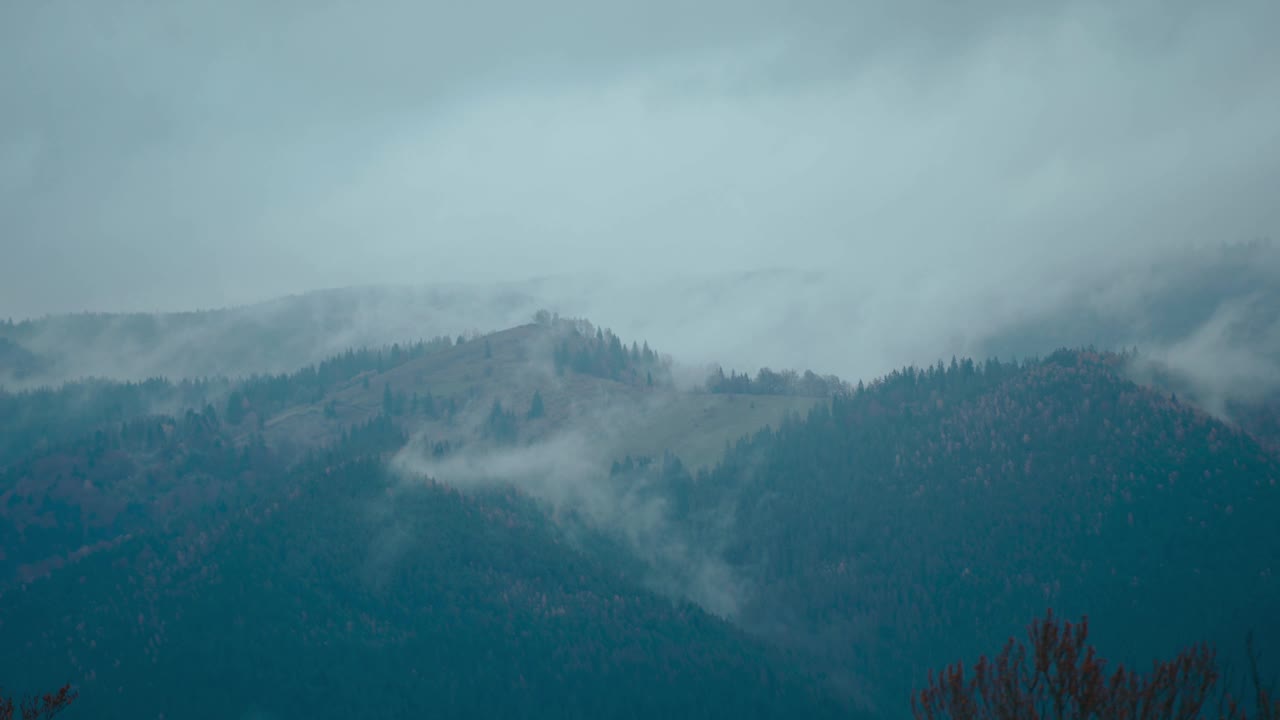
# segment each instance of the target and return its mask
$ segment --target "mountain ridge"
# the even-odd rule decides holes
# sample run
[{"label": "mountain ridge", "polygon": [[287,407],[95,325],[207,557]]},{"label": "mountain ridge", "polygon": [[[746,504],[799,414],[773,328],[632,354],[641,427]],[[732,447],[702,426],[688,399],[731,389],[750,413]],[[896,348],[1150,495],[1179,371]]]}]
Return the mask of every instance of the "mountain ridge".
[{"label": "mountain ridge", "polygon": [[[635,616],[601,611],[607,592],[564,611],[579,625],[551,645],[579,646],[610,668],[595,638],[689,633],[700,655],[666,655],[691,673],[735,685],[760,672],[787,679],[756,685],[763,708],[892,714],[924,670],[985,648],[1050,605],[1096,615],[1098,631],[1140,661],[1191,638],[1171,638],[1162,629],[1174,625],[1229,646],[1249,623],[1275,643],[1265,606],[1280,599],[1270,558],[1280,558],[1269,520],[1280,514],[1280,458],[1244,427],[1229,424],[1162,386],[1140,385],[1136,355],[1065,349],[1027,362],[960,360],[898,370],[867,383],[841,387],[828,398],[759,394],[788,374],[709,375],[705,385],[681,388],[658,353],[625,344],[603,328],[549,318],[496,333],[344,354],[289,374],[190,383],[98,384],[2,395],[18,433],[0,472],[0,513],[7,519],[1,563],[20,574],[0,594],[22,606],[0,618],[6,643],[35,643],[23,627],[73,630],[44,665],[3,670],[37,685],[59,666],[75,668],[83,688],[97,687],[103,663],[122,662],[117,696],[157,691],[145,668],[178,656],[199,664],[202,625],[236,639],[216,672],[235,654],[260,653],[240,624],[290,617],[277,644],[286,656],[335,631],[289,613],[360,617],[366,628],[342,642],[412,643],[429,617],[407,612],[384,588],[422,594],[441,580],[401,583],[397,568],[438,546],[459,548],[440,562],[465,576],[477,567],[548,568],[538,594],[577,593],[563,569],[587,562],[594,582],[646,611]],[[540,692],[565,681],[564,656],[511,647],[516,681],[532,666],[564,667]],[[237,577],[257,577],[260,587],[238,586],[237,614],[199,604]],[[468,657],[460,630],[436,631],[443,663]],[[525,695],[495,687],[454,701],[473,709]],[[237,713],[262,698],[251,677],[236,676]],[[510,610],[487,604],[464,627],[485,628]],[[571,713],[621,712],[607,697],[570,705]],[[1253,547],[1254,553],[1214,565],[1208,547]],[[1214,588],[1234,588],[1232,600],[1211,608],[1192,599]],[[456,584],[448,604],[494,591]],[[540,612],[520,620],[548,633],[558,620]],[[432,694],[448,690],[403,677],[396,685]],[[270,676],[301,694],[273,655]],[[729,659],[747,675],[717,675],[711,666]],[[83,608],[67,602],[79,586],[96,599]],[[496,652],[508,642],[500,633],[478,642]],[[129,657],[105,658],[94,643],[118,647]],[[60,419],[81,417],[86,426],[64,433]],[[455,677],[458,682],[491,682],[478,670]],[[674,671],[644,662],[652,681]],[[540,554],[502,565],[520,547]],[[141,631],[111,635],[136,616]],[[397,697],[389,708],[417,707],[414,697]],[[430,529],[459,522],[456,538]],[[135,567],[125,586],[113,568]],[[617,622],[640,634],[609,635]],[[177,698],[153,707],[178,714]],[[352,649],[370,669],[381,661]],[[692,614],[658,612],[665,602]],[[237,571],[210,576],[222,561]],[[301,594],[280,595],[278,581]],[[178,640],[160,630],[183,627]]]}]

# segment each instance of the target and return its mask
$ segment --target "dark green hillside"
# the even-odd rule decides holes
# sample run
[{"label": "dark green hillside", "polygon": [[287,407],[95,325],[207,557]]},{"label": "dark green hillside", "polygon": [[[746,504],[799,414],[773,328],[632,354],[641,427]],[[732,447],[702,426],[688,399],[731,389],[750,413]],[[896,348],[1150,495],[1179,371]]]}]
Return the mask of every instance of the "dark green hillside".
[{"label": "dark green hillside", "polygon": [[1143,663],[1200,638],[1235,648],[1250,628],[1260,633],[1264,647],[1280,646],[1280,462],[1249,436],[1192,407],[1128,382],[1119,371],[1122,357],[1064,351],[1030,365],[963,363],[899,372],[737,446],[715,471],[698,476],[687,517],[712,541],[726,502],[736,510],[725,556],[758,584],[757,597],[741,618],[747,626],[870,682],[882,708],[903,708],[909,686],[922,682],[924,670],[995,648],[1047,607],[1093,618],[1096,635],[1123,659]]},{"label": "dark green hillside", "polygon": [[[1052,607],[1063,616],[1090,615],[1094,636],[1120,660],[1143,663],[1205,638],[1232,654],[1250,629],[1264,648],[1280,646],[1280,522],[1280,459],[1265,441],[1276,420],[1260,402],[1239,427],[1217,420],[1180,393],[1136,384],[1132,356],[1065,351],[1028,363],[960,361],[900,371],[867,385],[785,372],[721,376],[694,393],[669,384],[662,357],[588,325],[545,320],[489,335],[347,352],[291,373],[198,381],[86,382],[0,396],[0,646],[26,650],[0,659],[0,681],[17,691],[79,684],[76,711],[90,717],[514,716],[519,717],[822,716],[828,694],[896,717],[928,670],[988,651]],[[386,461],[411,440],[437,473],[471,472],[499,449],[498,473],[543,473],[519,489],[459,493],[448,477],[393,480]],[[673,596],[700,598],[731,617],[733,625]],[[563,480],[567,493],[529,497]]]},{"label": "dark green hillside", "polygon": [[[464,342],[441,338],[425,342],[349,351],[290,373],[171,382],[160,378],[133,384],[94,379],[0,396],[0,585],[46,572],[72,553],[87,551],[205,504],[239,503],[255,487],[253,478],[340,442],[352,428],[385,417],[406,435],[423,433],[438,447],[486,446],[494,442],[493,409],[509,421],[500,436],[506,444],[528,445],[570,430],[595,433],[604,457],[675,452],[697,466],[713,461],[728,440],[779,419],[790,410],[807,410],[813,401],[805,398],[687,394],[633,380],[630,384],[566,369],[558,375],[552,362],[558,336],[584,338],[577,326],[528,325]],[[542,407],[536,416],[529,412],[537,395]]]},{"label": "dark green hillside", "polygon": [[834,714],[796,673],[735,629],[688,604],[674,603],[645,591],[565,544],[530,502],[510,492],[469,495],[426,481],[405,487],[388,480],[377,457],[347,453],[393,447],[404,438],[385,421],[361,430],[342,453],[315,460],[282,479],[279,496],[240,511],[208,514],[168,534],[147,533],[89,557],[47,581],[0,596],[0,645],[29,650],[0,658],[0,673],[11,687],[39,687],[70,674],[82,693],[73,717],[114,718],[158,717],[228,718],[261,711],[267,717],[818,717]]},{"label": "dark green hillside", "polygon": [[188,411],[179,417],[151,416],[103,424],[85,437],[40,447],[0,472],[0,589],[54,572],[73,557],[111,546],[130,534],[186,521],[187,515],[208,508],[248,502],[264,490],[263,482],[284,466],[259,439],[239,445],[232,442],[211,408],[203,412]]},{"label": "dark green hillside", "polygon": [[16,392],[0,392],[0,469],[20,459],[38,455],[79,440],[104,427],[153,415],[180,416],[188,410],[206,410],[211,400],[226,392],[227,382],[212,380],[184,380],[175,384],[159,378],[135,383],[121,383],[104,380],[87,380],[64,384],[56,388],[44,387]]},{"label": "dark green hillside", "polygon": [[452,345],[450,339],[438,338],[428,341],[375,348],[351,349],[289,373],[251,375],[241,378],[214,377],[173,381],[159,377],[137,382],[121,382],[97,378],[8,392],[0,388],[0,469],[24,457],[49,452],[53,447],[78,443],[99,429],[148,416],[180,417],[189,409],[220,418],[229,432],[240,437],[258,432],[264,420],[316,402],[361,376],[383,373]]}]

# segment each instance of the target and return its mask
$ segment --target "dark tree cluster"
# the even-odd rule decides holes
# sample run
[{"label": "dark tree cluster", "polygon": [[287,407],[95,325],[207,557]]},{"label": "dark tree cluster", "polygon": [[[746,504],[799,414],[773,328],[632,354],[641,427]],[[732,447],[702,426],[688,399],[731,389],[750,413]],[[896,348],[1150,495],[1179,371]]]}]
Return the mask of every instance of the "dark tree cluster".
[{"label": "dark tree cluster", "polygon": [[88,380],[65,384],[56,388],[46,387],[14,393],[0,392],[0,468],[25,455],[44,452],[53,445],[81,437],[106,424],[117,423],[163,412],[180,414],[189,409],[206,409],[210,398],[225,391],[225,382],[205,380],[186,380],[176,383],[157,378],[140,382],[114,382],[103,380]]},{"label": "dark tree cluster", "polygon": [[739,374],[733,370],[727,377],[718,366],[706,382],[707,391],[714,393],[763,395],[784,395],[814,397],[828,397],[851,390],[847,384],[835,376],[820,376],[810,371],[800,374],[793,370],[775,371],[765,368],[761,368],[754,379],[748,374]]},{"label": "dark tree cluster", "polygon": [[653,464],[652,458],[646,456],[634,457],[628,454],[620,461],[616,460],[612,463],[610,471],[610,476],[629,475],[633,473],[645,471]]},{"label": "dark tree cluster", "polygon": [[[440,397],[429,390],[424,393],[415,390],[411,393],[405,390],[394,390],[389,383],[384,383],[381,408],[383,413],[391,417],[421,417],[433,420],[453,421],[460,410],[467,404],[465,399],[461,402],[454,396]],[[337,418],[336,403],[332,403],[334,408],[331,417]]]},{"label": "dark tree cluster", "polygon": [[514,411],[504,408],[500,401],[495,399],[488,415],[482,428],[483,437],[500,445],[512,445],[516,443],[518,436],[518,419]]},{"label": "dark tree cluster", "polygon": [[[225,414],[227,422],[237,426],[251,413],[261,419],[294,405],[318,402],[335,387],[363,375],[379,373],[398,367],[412,360],[452,345],[446,337],[405,345],[395,344],[385,348],[350,350],[292,373],[252,376],[236,384],[227,396]],[[406,408],[405,399],[399,396],[392,396],[388,386],[384,396],[384,411],[394,415],[403,414]]]},{"label": "dark tree cluster", "polygon": [[103,425],[88,435],[54,444],[26,456],[0,473],[0,588],[49,573],[81,554],[110,544],[115,538],[162,523],[173,522],[206,505],[222,503],[230,496],[252,497],[255,480],[281,470],[282,465],[257,436],[240,445],[225,436],[216,413],[209,407],[203,413],[190,410],[178,417],[150,416]]},{"label": "dark tree cluster", "polygon": [[535,391],[530,403],[530,407],[527,413],[526,418],[532,420],[542,418],[545,414],[545,408],[543,399],[540,391]]},{"label": "dark tree cluster", "polygon": [[629,384],[649,386],[670,384],[670,359],[655,352],[645,343],[638,345],[634,342],[628,347],[611,331],[593,326],[585,320],[556,320],[553,328],[558,338],[552,355],[557,374],[567,371],[625,382]]},{"label": "dark tree cluster", "polygon": [[379,415],[363,423],[357,424],[343,431],[339,443],[340,453],[354,453],[375,456],[381,453],[394,451],[404,446],[408,438],[402,429],[387,415]]}]

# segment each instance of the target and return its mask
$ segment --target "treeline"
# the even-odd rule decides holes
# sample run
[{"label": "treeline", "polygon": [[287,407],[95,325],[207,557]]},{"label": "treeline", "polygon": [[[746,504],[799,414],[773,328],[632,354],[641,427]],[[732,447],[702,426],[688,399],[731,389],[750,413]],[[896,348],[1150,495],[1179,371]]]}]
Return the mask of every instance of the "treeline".
[{"label": "treeline", "polygon": [[154,414],[180,414],[190,409],[204,409],[212,398],[226,390],[226,382],[219,380],[185,380],[175,383],[156,378],[140,382],[121,382],[102,380],[88,380],[12,393],[0,391],[0,469],[25,455],[44,452],[55,444],[80,437],[107,423],[116,423]]},{"label": "treeline", "polygon": [[[40,453],[58,442],[76,439],[103,425],[151,415],[181,415],[189,409],[207,413],[214,407],[221,422],[237,427],[251,416],[261,419],[293,405],[320,401],[334,387],[363,375],[383,372],[425,355],[452,346],[452,340],[442,337],[427,341],[376,348],[353,349],[290,373],[251,376],[240,380],[218,377],[172,381],[162,378],[133,382],[90,379],[17,392],[0,391],[0,469],[27,454]],[[431,416],[456,412],[456,399],[439,400],[429,396],[422,399],[422,411]],[[404,406],[396,406],[400,415]]]},{"label": "treeline", "polygon": [[726,376],[722,368],[717,367],[708,378],[705,385],[707,391],[713,393],[761,395],[785,395],[815,397],[829,397],[835,394],[847,392],[851,389],[849,385],[834,375],[820,376],[807,369],[802,375],[793,370],[776,371],[761,367],[754,379],[749,374],[732,371]]},{"label": "treeline", "polygon": [[354,349],[290,373],[252,376],[240,382],[228,393],[225,403],[226,421],[237,426],[252,412],[260,419],[293,405],[318,402],[337,385],[352,380],[365,373],[381,373],[428,354],[453,346],[454,342],[445,336],[404,345],[396,344],[387,347]]},{"label": "treeline", "polygon": [[[392,417],[424,417],[435,420],[452,421],[468,400],[465,396],[461,403],[456,396],[438,396],[429,390],[422,394],[416,390],[411,393],[403,390],[393,390],[389,383],[384,383],[382,402],[382,410],[385,415]],[[325,417],[336,418],[337,410],[336,401],[331,401],[324,406]]]},{"label": "treeline", "polygon": [[563,375],[566,370],[636,385],[652,386],[670,384],[671,359],[658,353],[650,348],[647,341],[639,344],[633,341],[629,347],[610,330],[593,326],[589,321],[582,319],[564,319],[541,310],[534,318],[538,323],[553,329],[557,338],[553,352],[553,362],[557,374]]}]

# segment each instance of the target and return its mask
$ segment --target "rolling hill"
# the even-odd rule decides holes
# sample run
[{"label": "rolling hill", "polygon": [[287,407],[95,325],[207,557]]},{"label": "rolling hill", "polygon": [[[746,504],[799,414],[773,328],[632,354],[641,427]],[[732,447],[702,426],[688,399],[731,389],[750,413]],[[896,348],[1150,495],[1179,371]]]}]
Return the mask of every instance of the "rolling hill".
[{"label": "rolling hill", "polygon": [[[25,650],[0,667],[8,686],[49,687],[72,677],[93,716],[273,717],[429,714],[543,716],[819,716],[861,708],[896,717],[929,669],[995,649],[1050,605],[1063,616],[1090,614],[1099,641],[1139,665],[1194,640],[1211,639],[1232,653],[1249,629],[1269,648],[1280,643],[1272,608],[1280,606],[1280,461],[1268,433],[1276,418],[1262,402],[1239,424],[1177,393],[1137,355],[1065,350],[1023,362],[957,360],[898,371],[856,388],[806,373],[713,374],[704,385],[683,385],[666,357],[586,323],[540,316],[537,322],[489,334],[350,350],[287,373],[132,383],[95,381],[0,395],[0,643]],[[179,691],[196,672],[202,696]]]},{"label": "rolling hill", "polygon": [[[402,432],[442,454],[480,455],[506,445],[525,447],[572,436],[591,448],[578,451],[587,472],[604,476],[615,459],[673,454],[694,468],[712,463],[733,438],[813,406],[819,398],[790,395],[738,395],[679,390],[671,384],[664,365],[652,354],[643,379],[633,367],[591,366],[617,338],[585,325],[548,323],[518,327],[465,342],[446,339],[342,354],[295,372],[236,379],[215,378],[175,383],[157,379],[135,384],[96,380],[0,396],[0,586],[30,580],[122,536],[175,522],[209,504],[248,502],[257,497],[265,478],[344,440],[353,429],[385,417]],[[556,348],[571,340],[584,372],[556,366]],[[492,433],[496,408],[511,422],[510,437],[496,438]],[[529,411],[535,394],[542,407],[536,418]]]}]

